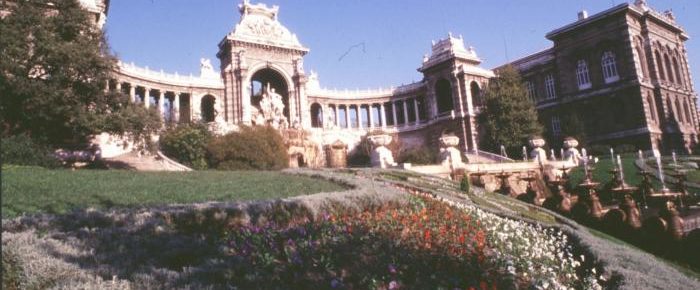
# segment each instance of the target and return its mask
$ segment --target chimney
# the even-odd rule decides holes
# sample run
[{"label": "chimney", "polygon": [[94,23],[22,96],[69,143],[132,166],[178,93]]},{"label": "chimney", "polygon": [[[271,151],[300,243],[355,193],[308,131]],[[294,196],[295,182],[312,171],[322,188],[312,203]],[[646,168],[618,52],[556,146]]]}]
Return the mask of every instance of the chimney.
[{"label": "chimney", "polygon": [[583,11],[578,12],[578,20],[583,20],[588,18],[588,14],[586,10],[581,10]]}]

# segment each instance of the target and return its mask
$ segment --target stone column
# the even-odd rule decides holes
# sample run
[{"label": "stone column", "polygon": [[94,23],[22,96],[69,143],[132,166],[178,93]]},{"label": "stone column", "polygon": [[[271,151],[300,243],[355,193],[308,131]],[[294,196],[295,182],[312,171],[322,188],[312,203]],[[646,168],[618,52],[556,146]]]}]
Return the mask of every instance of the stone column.
[{"label": "stone column", "polygon": [[146,87],[144,87],[144,104],[146,108],[149,108],[150,106],[150,88]]},{"label": "stone column", "polygon": [[407,103],[407,99],[406,98],[403,102],[404,120],[404,126],[407,126],[409,122],[408,121],[408,112],[407,107],[408,107]]},{"label": "stone column", "polygon": [[180,95],[179,93],[175,93],[173,101],[172,111],[173,113],[172,119],[175,123],[179,122],[180,118]]},{"label": "stone column", "polygon": [[369,128],[373,128],[374,127],[373,120],[374,122],[373,113],[373,104],[370,104],[368,107],[368,114]]},{"label": "stone column", "polygon": [[362,114],[362,105],[357,105],[356,107],[357,117],[358,129],[363,129]]},{"label": "stone column", "polygon": [[122,87],[122,83],[121,82],[117,82],[116,85],[116,91],[120,93],[122,92],[121,89]]},{"label": "stone column", "polygon": [[380,118],[381,124],[380,124],[382,128],[385,128],[386,126],[386,117],[384,103],[381,103],[380,106]]},{"label": "stone column", "polygon": [[396,110],[396,106],[395,102],[391,102],[392,106],[393,121],[394,127],[398,127],[397,120]]},{"label": "stone column", "polygon": [[350,107],[349,105],[345,105],[345,109],[346,128],[350,129],[351,127],[349,115]]},{"label": "stone column", "polygon": [[335,105],[335,120],[334,118],[335,123],[334,125],[339,128],[340,128],[339,111],[339,106],[337,105]]},{"label": "stone column", "polygon": [[165,92],[163,91],[158,90],[158,101],[157,108],[161,118],[163,118],[164,112],[164,98]]},{"label": "stone column", "polygon": [[415,124],[419,124],[420,123],[419,108],[418,103],[418,99],[416,98],[413,103],[414,103],[415,115]]},{"label": "stone column", "polygon": [[135,91],[135,87],[132,83],[132,85],[130,85],[129,92],[130,101],[133,103],[136,103],[136,96]]}]

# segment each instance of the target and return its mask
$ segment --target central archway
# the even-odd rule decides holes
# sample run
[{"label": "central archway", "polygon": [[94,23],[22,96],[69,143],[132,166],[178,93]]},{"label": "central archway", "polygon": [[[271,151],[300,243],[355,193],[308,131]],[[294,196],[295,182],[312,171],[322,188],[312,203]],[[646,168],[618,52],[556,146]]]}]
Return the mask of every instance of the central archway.
[{"label": "central archway", "polygon": [[273,88],[277,94],[281,95],[284,105],[283,115],[287,118],[287,121],[291,121],[289,103],[289,92],[288,85],[283,76],[278,72],[269,68],[264,68],[259,70],[252,75],[250,83],[251,101],[251,105],[257,109],[260,109],[260,102],[266,87],[269,83],[270,88]]}]

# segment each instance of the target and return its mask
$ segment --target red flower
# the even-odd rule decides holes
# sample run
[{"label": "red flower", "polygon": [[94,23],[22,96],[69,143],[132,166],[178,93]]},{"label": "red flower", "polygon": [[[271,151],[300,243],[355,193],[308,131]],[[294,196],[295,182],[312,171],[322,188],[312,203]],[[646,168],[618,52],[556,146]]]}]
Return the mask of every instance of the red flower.
[{"label": "red flower", "polygon": [[431,238],[431,233],[429,229],[426,229],[424,233],[424,237],[426,241],[427,240],[429,241]]}]

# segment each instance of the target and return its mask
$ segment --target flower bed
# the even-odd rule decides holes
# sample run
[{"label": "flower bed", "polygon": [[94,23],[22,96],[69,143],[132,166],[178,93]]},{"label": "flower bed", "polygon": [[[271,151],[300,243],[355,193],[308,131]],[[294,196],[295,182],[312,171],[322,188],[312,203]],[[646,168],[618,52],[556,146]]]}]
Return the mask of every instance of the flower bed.
[{"label": "flower bed", "polygon": [[580,264],[583,257],[575,258],[567,236],[560,232],[502,218],[477,209],[456,204],[450,205],[423,197],[416,197],[406,208],[384,207],[375,210],[358,213],[335,212],[319,220],[281,228],[273,226],[261,227],[244,226],[233,229],[227,239],[225,250],[230,261],[226,276],[243,288],[253,287],[274,288],[282,286],[296,288],[324,287],[358,289],[396,289],[400,288],[427,289],[441,288],[454,289],[493,289],[534,286],[541,288],[581,287],[587,289],[601,288],[595,278],[595,270],[587,269]]}]

